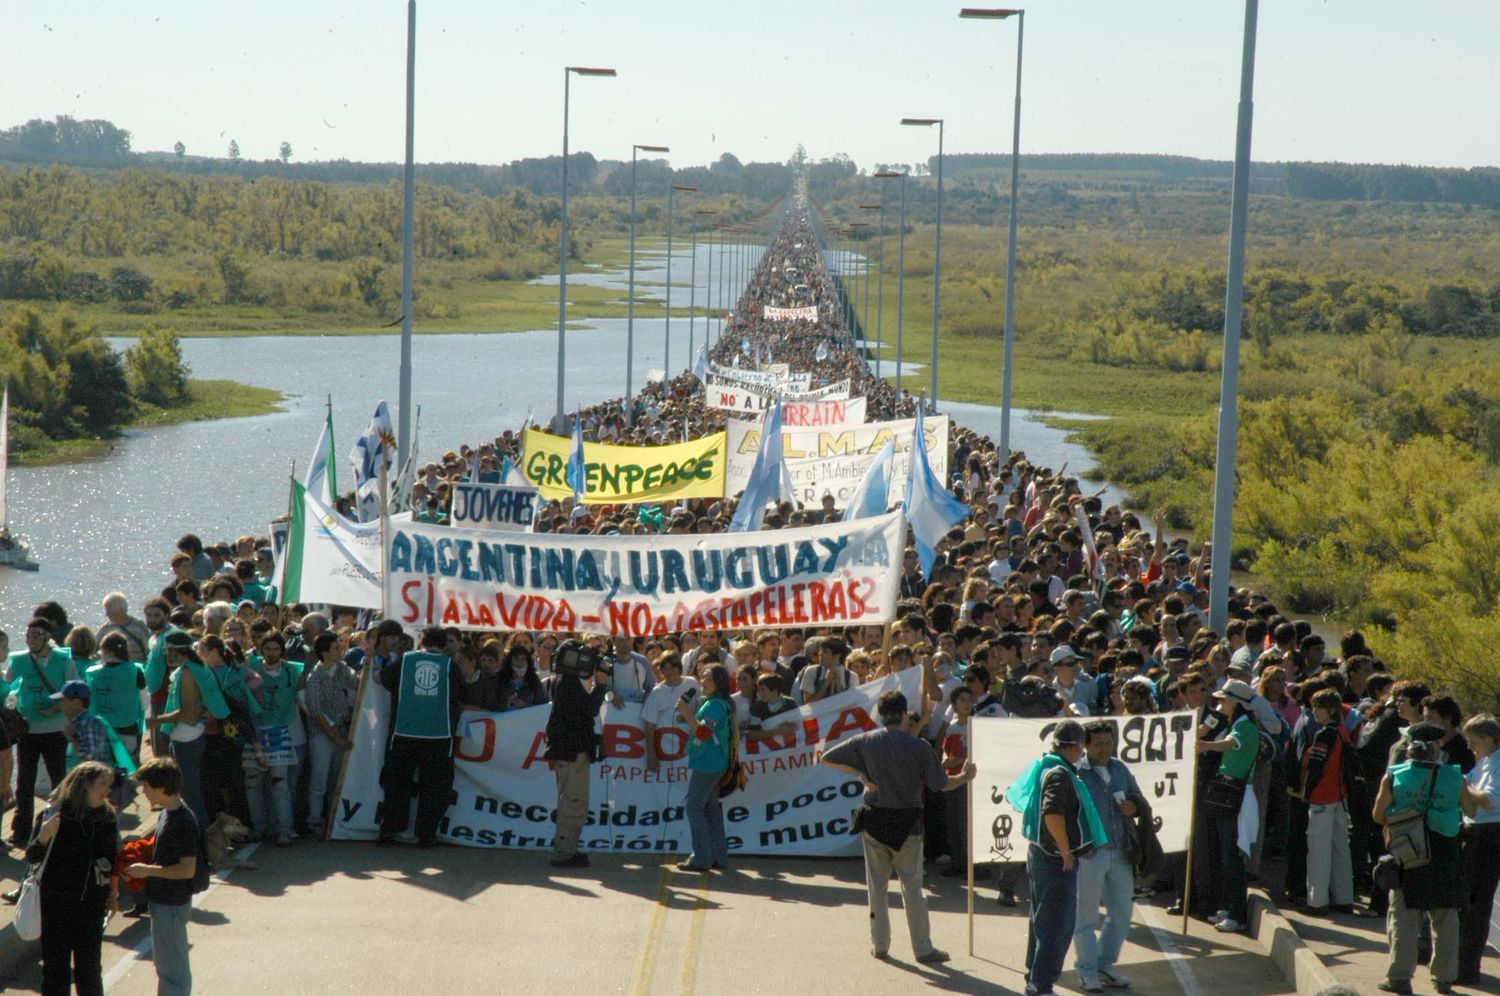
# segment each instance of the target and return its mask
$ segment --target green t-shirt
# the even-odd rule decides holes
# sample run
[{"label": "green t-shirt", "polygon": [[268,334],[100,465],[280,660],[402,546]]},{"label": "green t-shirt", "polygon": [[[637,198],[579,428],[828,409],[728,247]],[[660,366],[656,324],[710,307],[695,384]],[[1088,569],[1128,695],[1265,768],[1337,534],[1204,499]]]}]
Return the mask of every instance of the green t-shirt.
[{"label": "green t-shirt", "polygon": [[1248,714],[1243,713],[1238,715],[1228,735],[1236,745],[1222,755],[1219,772],[1242,781],[1248,781],[1253,769],[1259,752],[1260,742],[1258,729],[1252,717]]},{"label": "green t-shirt", "polygon": [[66,649],[53,646],[44,661],[38,664],[31,657],[28,650],[10,654],[9,668],[12,679],[11,687],[17,694],[17,708],[28,721],[31,733],[63,732],[68,722],[50,696],[61,688],[65,682],[78,677],[71,653]]},{"label": "green t-shirt", "polygon": [[267,669],[263,660],[257,656],[251,656],[247,665],[262,677],[261,685],[254,691],[255,703],[254,709],[256,721],[260,727],[269,728],[290,726],[295,716],[297,691],[300,683],[302,665],[289,661],[282,661],[280,671],[273,676]]},{"label": "green t-shirt", "polygon": [[696,719],[699,726],[699,734],[689,736],[687,751],[690,770],[706,772],[724,771],[728,766],[729,739],[733,734],[733,708],[727,700],[717,695],[705,698],[696,711]]}]

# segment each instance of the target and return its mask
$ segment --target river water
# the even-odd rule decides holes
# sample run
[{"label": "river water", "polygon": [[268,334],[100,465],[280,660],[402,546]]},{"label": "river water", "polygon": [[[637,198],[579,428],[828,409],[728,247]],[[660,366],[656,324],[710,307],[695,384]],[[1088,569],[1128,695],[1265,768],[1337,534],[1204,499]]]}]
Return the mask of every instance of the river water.
[{"label": "river water", "polygon": [[[387,335],[359,337],[266,337],[183,339],[183,351],[195,377],[231,379],[287,393],[283,411],[259,417],[217,420],[129,432],[98,459],[41,467],[13,467],[8,485],[11,528],[30,537],[42,569],[33,575],[0,568],[0,626],[15,637],[36,603],[54,597],[77,622],[99,623],[102,596],[117,588],[129,596],[133,611],[168,580],[167,563],[178,535],[194,531],[207,542],[266,532],[270,519],[286,510],[290,464],[305,468],[321,428],[327,395],[332,397],[337,452],[346,455],[379,400],[396,401],[399,337]],[[420,402],[419,451],[427,459],[462,443],[477,443],[520,425],[530,411],[543,423],[555,408],[556,330],[508,334],[417,335],[414,340],[413,394]],[[590,403],[623,391],[627,320],[607,318],[568,332],[567,404]],[[1083,472],[1094,465],[1087,451],[1029,411],[1013,412],[1013,444],[1036,462]],[[637,388],[650,368],[662,368],[664,320],[637,318],[634,370]],[[960,422],[993,435],[998,429],[998,408],[946,402],[942,408]],[[663,252],[638,253],[638,293],[649,298],[663,295]],[[686,306],[689,250],[673,251],[673,306]],[[681,370],[688,362],[686,319],[672,319],[672,367]],[[708,247],[699,245],[696,298],[704,301]],[[574,278],[623,287],[624,275],[593,272]],[[701,343],[705,322],[700,317],[693,333]],[[1120,500],[1111,489],[1104,501]]]}]

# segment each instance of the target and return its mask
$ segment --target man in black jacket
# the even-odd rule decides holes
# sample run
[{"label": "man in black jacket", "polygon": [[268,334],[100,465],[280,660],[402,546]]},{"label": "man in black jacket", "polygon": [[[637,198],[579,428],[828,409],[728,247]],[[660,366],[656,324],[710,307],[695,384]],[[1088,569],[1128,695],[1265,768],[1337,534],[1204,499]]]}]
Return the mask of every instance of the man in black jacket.
[{"label": "man in black jacket", "polygon": [[553,765],[558,790],[557,825],[550,864],[555,867],[580,868],[589,866],[588,856],[578,852],[578,840],[587,815],[589,803],[590,771],[596,740],[594,724],[607,692],[609,673],[600,669],[586,679],[575,670],[565,668],[568,661],[575,661],[582,646],[578,641],[568,641],[559,647],[553,664],[558,670],[551,711],[546,728],[547,745],[545,756]]}]

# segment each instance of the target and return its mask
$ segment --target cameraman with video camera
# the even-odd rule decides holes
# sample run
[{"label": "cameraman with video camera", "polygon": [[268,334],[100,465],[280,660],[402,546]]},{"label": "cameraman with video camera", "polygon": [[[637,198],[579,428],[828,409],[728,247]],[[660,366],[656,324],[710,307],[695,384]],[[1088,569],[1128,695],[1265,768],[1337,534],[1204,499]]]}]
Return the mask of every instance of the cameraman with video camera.
[{"label": "cameraman with video camera", "polygon": [[558,792],[557,823],[550,865],[562,868],[588,868],[589,858],[578,851],[578,840],[587,815],[589,800],[590,763],[601,755],[602,744],[595,733],[595,723],[607,691],[611,670],[600,653],[578,640],[570,639],[559,645],[553,660],[557,681],[553,691],[552,709],[546,726],[547,748],[544,756],[553,763]]}]

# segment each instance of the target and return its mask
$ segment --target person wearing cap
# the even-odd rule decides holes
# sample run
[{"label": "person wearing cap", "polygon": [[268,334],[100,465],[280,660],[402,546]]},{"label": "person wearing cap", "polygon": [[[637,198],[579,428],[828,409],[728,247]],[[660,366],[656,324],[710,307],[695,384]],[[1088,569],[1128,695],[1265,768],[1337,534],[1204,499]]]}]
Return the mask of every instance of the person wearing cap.
[{"label": "person wearing cap", "polygon": [[1085,728],[1075,720],[1063,720],[1052,731],[1051,749],[1006,790],[1006,799],[1022,816],[1022,834],[1029,841],[1026,862],[1030,887],[1030,913],[1026,958],[1026,996],[1051,995],[1073,937],[1077,916],[1078,859],[1108,843],[1108,832],[1089,791],[1079,779],[1078,767],[1085,755]]},{"label": "person wearing cap", "polygon": [[114,756],[106,724],[101,718],[90,711],[91,689],[86,681],[76,679],[65,682],[59,691],[50,696],[69,723],[65,731],[69,744],[66,767],[70,770],[82,761],[95,761],[114,766]]},{"label": "person wearing cap", "polygon": [[[1238,843],[1239,811],[1212,806],[1203,822],[1209,838],[1207,854],[1217,855],[1218,867],[1212,890],[1218,911],[1211,920],[1219,932],[1232,933],[1246,930],[1249,922],[1246,871]],[[1196,749],[1199,753],[1216,752],[1222,754],[1216,777],[1231,779],[1245,786],[1253,775],[1260,748],[1260,735],[1249,708],[1255,692],[1245,682],[1233,678],[1213,695],[1228,724],[1228,733],[1222,738],[1209,740],[1202,725]]]},{"label": "person wearing cap", "polygon": [[1430,860],[1418,869],[1402,870],[1400,885],[1391,891],[1387,923],[1390,951],[1386,978],[1377,986],[1382,992],[1412,994],[1411,981],[1416,971],[1418,939],[1424,914],[1431,927],[1432,943],[1430,970],[1438,993],[1449,993],[1459,973],[1459,908],[1463,901],[1462,862],[1459,834],[1464,813],[1472,814],[1492,804],[1467,784],[1458,765],[1445,763],[1439,743],[1445,732],[1439,725],[1425,721],[1415,722],[1407,729],[1403,761],[1390,765],[1381,782],[1372,813],[1376,823],[1384,826],[1393,812],[1420,808],[1423,812]]},{"label": "person wearing cap", "polygon": [[830,636],[826,637],[816,637],[808,641],[808,664],[798,676],[794,697],[804,706],[847,690],[857,684],[857,677],[843,664],[849,653],[849,646],[841,638]]},{"label": "person wearing cap", "polygon": [[161,731],[167,738],[171,756],[177,761],[182,777],[181,796],[202,827],[208,824],[202,773],[207,746],[207,719],[224,720],[230,713],[219,682],[196,653],[192,636],[183,630],[171,630],[162,640],[170,675],[164,711],[148,720],[148,727]]},{"label": "person wearing cap", "polygon": [[1097,692],[1094,679],[1088,675],[1079,673],[1083,658],[1069,643],[1063,643],[1052,651],[1049,658],[1049,664],[1053,671],[1054,679],[1052,684],[1065,704],[1068,714],[1085,717],[1090,716],[1097,701]]},{"label": "person wearing cap", "polygon": [[34,812],[36,775],[39,762],[45,765],[51,785],[58,785],[64,776],[68,743],[64,731],[67,721],[53,697],[65,682],[77,679],[79,674],[69,652],[52,645],[51,622],[38,616],[28,623],[25,636],[28,649],[8,655],[2,679],[13,688],[17,701],[17,709],[28,722],[27,732],[20,737],[17,746],[15,810],[11,826],[11,843],[17,847],[25,847],[30,839]]}]

